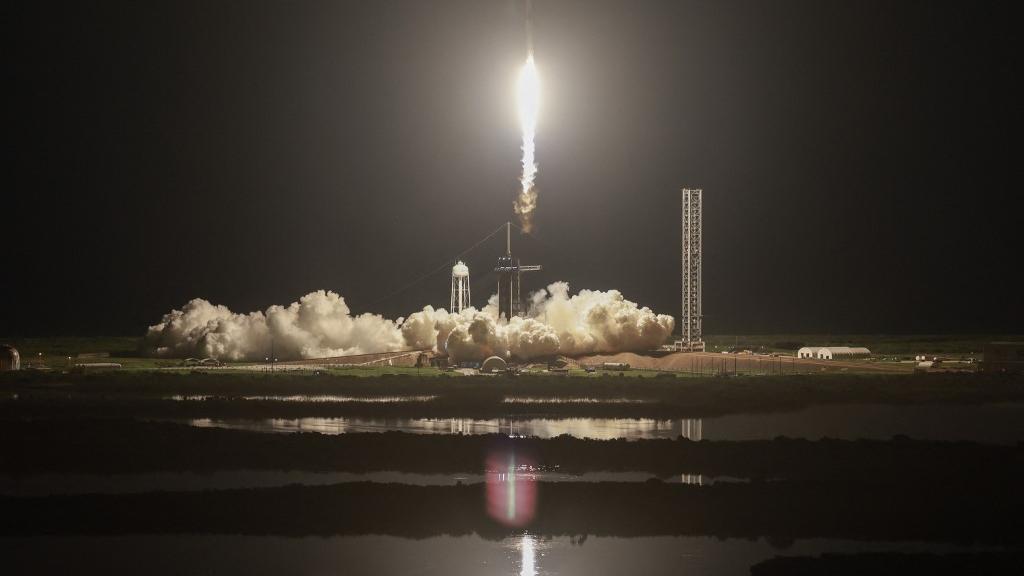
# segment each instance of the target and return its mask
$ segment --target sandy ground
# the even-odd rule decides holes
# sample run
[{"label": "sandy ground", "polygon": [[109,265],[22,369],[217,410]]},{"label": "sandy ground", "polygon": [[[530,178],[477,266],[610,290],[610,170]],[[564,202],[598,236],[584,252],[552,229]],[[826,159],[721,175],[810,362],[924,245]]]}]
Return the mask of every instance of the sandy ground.
[{"label": "sandy ground", "polygon": [[[722,373],[734,373],[756,375],[806,374],[828,372],[895,373],[908,373],[913,371],[913,364],[859,360],[833,360],[801,359],[790,356],[776,357],[761,355],[727,354],[704,352],[681,352],[658,355],[647,355],[629,352],[612,354],[599,354],[567,359],[571,364],[599,366],[604,363],[626,363],[633,369],[681,372],[710,375]],[[274,370],[307,370],[333,366],[414,366],[421,351],[399,351],[391,352],[275,363]],[[224,367],[232,369],[266,370],[267,366],[263,364],[254,364],[249,366],[236,366]]]},{"label": "sandy ground", "polygon": [[803,373],[836,372],[907,373],[913,371],[913,365],[909,364],[860,360],[837,361],[756,355],[728,354],[705,352],[682,352],[672,353],[661,356],[651,356],[628,352],[623,353],[585,356],[575,359],[579,364],[598,365],[607,362],[628,363],[631,368],[713,374],[720,372],[754,374],[774,374],[779,375]]}]

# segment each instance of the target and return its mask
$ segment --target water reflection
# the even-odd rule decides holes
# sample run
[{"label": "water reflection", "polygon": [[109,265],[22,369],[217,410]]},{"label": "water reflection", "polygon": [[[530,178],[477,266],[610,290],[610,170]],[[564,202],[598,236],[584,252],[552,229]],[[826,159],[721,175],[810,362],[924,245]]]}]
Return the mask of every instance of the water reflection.
[{"label": "water reflection", "polygon": [[536,576],[537,573],[535,563],[535,559],[534,538],[527,534],[523,534],[520,545],[521,551],[521,563],[520,576]]},{"label": "water reflection", "polygon": [[[318,394],[314,395],[306,394],[297,394],[293,395],[247,395],[233,398],[239,398],[243,400],[256,401],[303,402],[320,403],[393,403],[416,402],[427,402],[436,399],[436,395],[377,396],[353,396]],[[195,394],[189,395],[176,394],[163,397],[167,400],[178,401],[202,401],[212,399],[216,396]]]},{"label": "water reflection", "polygon": [[701,441],[703,433],[703,419],[685,419],[681,421],[681,427],[680,436],[693,441]]},{"label": "water reflection", "polygon": [[[590,536],[582,547],[570,536],[541,537],[530,533],[505,540],[490,540],[475,536],[445,536],[417,539],[373,535],[299,538],[217,535],[79,536],[27,538],[0,538],[0,553],[4,558],[5,574],[145,574],[155,576],[193,574],[276,576],[283,574],[344,574],[348,576],[378,576],[382,574],[416,574],[421,576],[550,575],[619,576],[623,575],[666,576],[697,574],[704,576],[749,576],[751,565],[780,554],[764,538],[724,539],[709,537],[648,537],[622,538]],[[796,556],[842,553],[895,551],[937,553],[976,550],[980,548],[936,543],[800,539],[785,554]]]},{"label": "water reflection", "polygon": [[702,438],[703,426],[700,420],[667,420],[612,418],[529,418],[525,419],[509,418],[481,419],[451,418],[443,419],[421,418],[376,418],[344,417],[334,418],[308,417],[310,418],[253,420],[247,419],[218,419],[204,418],[187,420],[190,425],[200,427],[217,427],[268,432],[315,432],[326,434],[397,431],[421,434],[502,434],[514,437],[529,437],[550,438],[565,434],[580,438],[606,439],[675,438],[682,436],[696,441]]},{"label": "water reflection", "polygon": [[567,434],[575,437],[596,439],[687,438],[694,441],[709,440],[754,440],[787,436],[792,438],[887,439],[897,435],[905,435],[916,439],[953,441],[964,440],[1012,445],[1024,438],[1024,404],[990,404],[966,406],[927,405],[919,406],[859,405],[817,406],[794,412],[759,414],[736,414],[717,417],[668,420],[635,418],[503,418],[483,419],[461,418],[391,418],[363,417],[247,420],[243,419],[198,419],[187,421],[194,426],[212,426],[271,432],[309,431],[330,434],[365,432],[400,431],[425,434],[500,434],[546,438]]},{"label": "water reflection", "polygon": [[505,397],[502,403],[511,404],[643,404],[652,402],[649,400],[625,398],[606,398],[584,397]]},{"label": "water reflection", "polygon": [[516,453],[501,451],[488,455],[485,491],[487,512],[494,520],[509,526],[525,526],[533,519],[535,512],[537,488],[537,480],[533,463],[520,457],[517,461]]},{"label": "water reflection", "polygon": [[437,399],[436,395],[383,396],[368,396],[362,397],[331,395],[256,395],[252,396],[242,396],[243,400],[261,400],[291,402],[329,402],[352,403],[392,403],[415,402],[425,402]]},{"label": "water reflection", "polygon": [[[312,486],[354,482],[396,483],[425,486],[435,486],[482,483],[487,479],[484,473],[427,474],[387,471],[361,473],[266,470],[223,470],[203,473],[187,472],[154,472],[104,475],[94,474],[34,474],[14,476],[0,475],[0,495],[20,497],[77,494],[104,494],[139,493],[157,491],[193,491],[275,487],[297,484]],[[542,482],[643,482],[658,477],[648,472],[589,472],[578,475],[548,470],[525,470],[520,467],[515,476],[521,481]],[[693,483],[691,479],[698,478],[698,484],[705,485],[721,482],[745,482],[744,478],[685,474],[672,476],[663,480],[672,483]],[[491,470],[499,475],[508,471]]]}]

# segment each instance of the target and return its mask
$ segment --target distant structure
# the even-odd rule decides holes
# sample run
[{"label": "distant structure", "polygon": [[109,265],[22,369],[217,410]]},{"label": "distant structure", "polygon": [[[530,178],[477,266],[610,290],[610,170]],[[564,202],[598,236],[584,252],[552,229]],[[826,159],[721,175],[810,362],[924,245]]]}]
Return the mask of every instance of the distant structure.
[{"label": "distant structure", "polygon": [[219,367],[223,365],[223,363],[217,359],[212,357],[200,358],[188,358],[182,362],[182,366],[193,367],[202,366],[215,367]]},{"label": "distant structure", "polygon": [[123,367],[121,363],[109,362],[94,362],[92,363],[77,363],[72,366],[72,370],[76,372],[91,372],[98,371],[119,370]]},{"label": "distant structure", "polygon": [[15,371],[20,370],[20,355],[15,347],[6,344],[4,345],[0,345],[0,371]]},{"label": "distant structure", "polygon": [[862,347],[803,347],[798,350],[797,355],[798,358],[804,358],[828,360],[837,359],[863,358],[871,355],[870,349]]},{"label": "distant structure", "polygon": [[453,313],[460,313],[466,308],[471,306],[471,299],[469,277],[469,269],[461,259],[453,266],[452,271],[451,302],[449,311]]},{"label": "distant structure", "polygon": [[981,370],[985,372],[1010,373],[1024,373],[1024,342],[991,342],[985,347],[983,360],[981,364]]},{"label": "distant structure", "polygon": [[483,361],[480,370],[481,373],[491,373],[504,372],[507,368],[507,362],[503,359],[497,356],[492,356]]},{"label": "distant structure", "polygon": [[498,263],[495,269],[498,276],[499,315],[504,315],[506,319],[522,315],[520,288],[520,276],[521,272],[542,270],[540,265],[521,265],[518,258],[514,258],[511,253],[511,232],[510,223],[506,223],[506,254],[498,258]]},{"label": "distant structure", "polygon": [[797,355],[798,358],[812,359],[817,357],[817,354],[820,347],[803,347],[798,350]]},{"label": "distant structure", "polygon": [[682,189],[682,237],[681,248],[682,290],[681,297],[682,307],[680,319],[681,339],[676,342],[676,349],[682,351],[705,351],[702,328],[702,189]]}]

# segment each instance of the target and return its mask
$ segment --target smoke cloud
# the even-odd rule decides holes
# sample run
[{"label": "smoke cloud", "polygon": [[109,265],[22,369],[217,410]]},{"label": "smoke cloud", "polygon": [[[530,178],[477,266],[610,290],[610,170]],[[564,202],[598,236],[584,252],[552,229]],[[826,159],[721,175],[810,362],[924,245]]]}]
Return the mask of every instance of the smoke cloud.
[{"label": "smoke cloud", "polygon": [[392,321],[375,314],[352,316],[342,297],[334,292],[314,291],[287,307],[273,306],[266,311],[240,314],[198,298],[164,316],[161,322],[149,328],[144,345],[153,355],[170,357],[211,356],[226,360],[258,360],[269,356],[272,341],[275,356],[281,360],[335,356],[405,349],[432,349],[448,354],[453,361],[480,360],[492,355],[527,359],[558,354],[571,355],[649,350],[662,344],[671,336],[675,320],[625,299],[620,292],[583,290],[570,296],[568,283],[557,282],[531,295],[528,316],[499,319],[496,295],[482,309],[468,308],[457,314],[427,306],[404,319]]},{"label": "smoke cloud", "polygon": [[374,314],[351,315],[343,297],[334,292],[321,290],[307,294],[287,307],[272,306],[265,311],[237,314],[222,306],[197,298],[187,303],[183,308],[164,315],[160,323],[150,327],[144,340],[144,346],[152,355],[170,357],[202,356],[234,361],[258,360],[271,356],[284,360],[357,354],[401,349],[404,345],[397,323]]},{"label": "smoke cloud", "polygon": [[603,291],[583,290],[570,297],[568,283],[556,282],[532,295],[528,317],[513,317],[509,322],[499,321],[496,296],[481,310],[470,308],[457,315],[428,306],[421,311],[411,314],[402,326],[403,338],[412,347],[431,347],[447,353],[453,361],[476,360],[492,355],[516,357],[526,359],[557,354],[578,355],[603,352],[642,351],[658,347],[669,338],[674,327],[674,320],[671,316],[659,314],[626,299],[617,290]]}]

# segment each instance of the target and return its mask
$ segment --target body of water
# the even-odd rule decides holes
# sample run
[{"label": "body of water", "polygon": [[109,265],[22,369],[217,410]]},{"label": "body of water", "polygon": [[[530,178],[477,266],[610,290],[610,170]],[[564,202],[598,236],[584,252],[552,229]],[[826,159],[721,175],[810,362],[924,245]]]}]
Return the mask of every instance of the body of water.
[{"label": "body of water", "polygon": [[[352,396],[321,394],[298,394],[294,395],[248,395],[237,397],[244,400],[257,401],[302,402],[321,403],[392,403],[425,402],[436,399],[436,395],[383,396]],[[198,395],[188,395],[177,394],[162,397],[166,400],[182,402],[193,402],[210,400],[218,397],[206,394]]]},{"label": "body of water", "polygon": [[1024,440],[1024,404],[985,404],[964,406],[946,405],[834,405],[816,406],[795,412],[754,414],[738,414],[706,418],[664,420],[621,418],[508,418],[486,419],[449,418],[390,418],[368,417],[273,419],[194,419],[186,421],[193,426],[216,427],[272,432],[316,432],[326,434],[395,431],[429,434],[502,434],[548,438],[564,434],[582,438],[606,439],[675,438],[681,436],[696,440],[741,440],[769,439],[779,436],[813,439],[827,437],[841,439],[888,439],[899,434],[925,440],[966,440],[989,443],[1012,444]]},{"label": "body of water", "polygon": [[0,539],[0,552],[5,558],[5,574],[111,573],[252,575],[313,574],[343,574],[347,576],[377,576],[387,574],[414,574],[422,576],[532,576],[555,575],[619,576],[630,574],[657,576],[696,574],[703,576],[746,576],[751,565],[778,555],[816,555],[826,552],[853,553],[875,551],[938,552],[965,550],[945,544],[868,542],[814,539],[791,542],[783,551],[763,539],[744,540],[703,537],[540,537],[525,532],[520,536],[493,541],[476,536],[451,536],[411,539],[377,535],[369,536],[288,538],[221,535],[174,535],[98,537],[55,537]]},{"label": "body of water", "polygon": [[[364,473],[267,470],[222,470],[207,473],[185,472],[162,472],[102,475],[92,474],[36,474],[17,477],[0,476],[0,495],[26,497],[77,494],[109,494],[142,493],[158,491],[191,491],[277,487],[295,484],[312,486],[364,481],[432,486],[485,482],[485,474],[422,474],[387,471]],[[520,478],[537,482],[643,482],[656,476],[645,472],[588,472],[578,476],[554,471],[537,471],[518,474]],[[715,477],[697,474],[684,474],[661,479],[666,482],[705,485],[721,482],[737,482],[745,479],[729,477]]]}]

